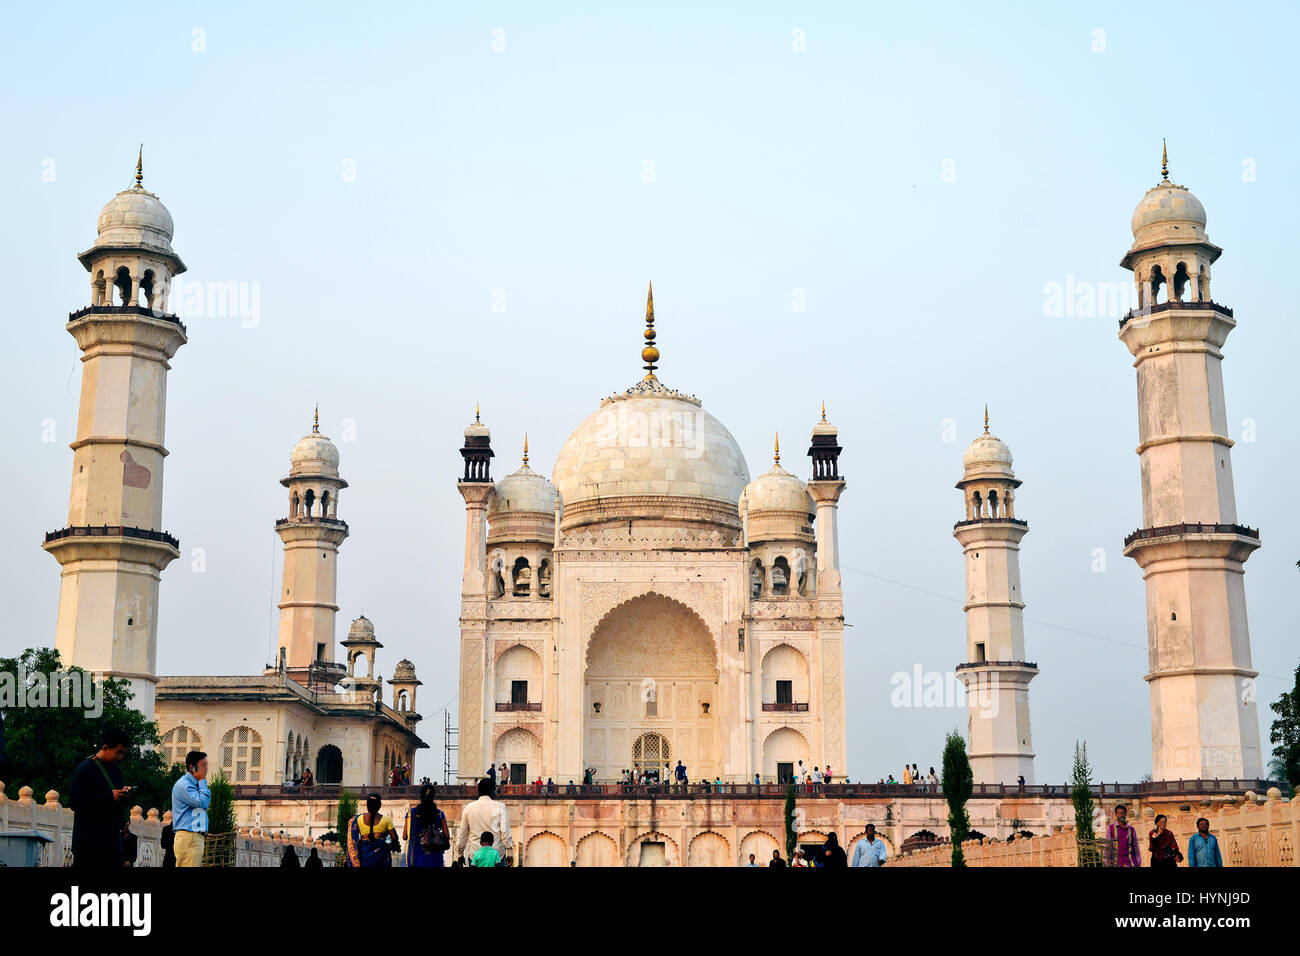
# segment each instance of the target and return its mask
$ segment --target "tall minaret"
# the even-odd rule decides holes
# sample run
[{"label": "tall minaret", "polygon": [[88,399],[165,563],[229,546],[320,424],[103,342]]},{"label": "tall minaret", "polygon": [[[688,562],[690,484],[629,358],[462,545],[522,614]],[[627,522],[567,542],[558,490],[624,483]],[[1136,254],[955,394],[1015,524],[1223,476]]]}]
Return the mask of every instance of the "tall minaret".
[{"label": "tall minaret", "polygon": [[276,531],[284,543],[284,563],[278,643],[289,676],[300,683],[316,685],[320,690],[330,690],[345,672],[343,667],[330,667],[334,662],[338,548],[348,536],[348,525],[337,517],[338,494],[348,483],[340,477],[338,448],[325,436],[320,434],[318,410],[311,431],[292,449],[290,474],[280,481],[289,491],[289,517],[276,520]]},{"label": "tall minaret", "polygon": [[161,530],[166,382],[169,360],[187,340],[185,326],[166,310],[170,280],[187,269],[172,249],[173,218],[156,196],[142,187],[142,158],[138,158],[134,185],[116,195],[99,213],[97,241],[78,258],[91,275],[91,305],[70,314],[66,327],[83,353],[83,376],[75,440],[72,482],[67,527],[45,535],[44,547],[62,566],[56,644],[63,661],[96,673],[128,680],[135,695],[133,704],[151,719],[154,709],[160,571],[179,555],[179,541]]},{"label": "tall minaret", "polygon": [[966,660],[956,670],[967,690],[970,762],[976,783],[1016,783],[1021,775],[1030,784],[1034,779],[1028,696],[1028,684],[1038,673],[1037,665],[1026,661],[1018,545],[1028,530],[1027,522],[1015,517],[1014,497],[1021,483],[1014,475],[1009,447],[989,433],[986,408],[984,433],[973,440],[964,457],[964,476],[955,486],[963,492],[967,518],[954,526],[954,537],[962,544],[965,558],[967,647]]},{"label": "tall minaret", "polygon": [[465,429],[461,454],[464,461],[464,473],[457,486],[466,503],[466,526],[460,624],[461,634],[460,691],[458,753],[458,780],[471,781],[480,778],[492,756],[486,753],[485,729],[486,685],[487,572],[486,561],[486,513],[494,488],[490,473],[492,452],[490,430],[482,422],[476,406],[475,420]]},{"label": "tall minaret", "polygon": [[1259,545],[1259,532],[1237,523],[1221,363],[1223,342],[1236,324],[1231,310],[1210,300],[1210,269],[1222,251],[1207,239],[1205,208],[1188,190],[1169,181],[1166,154],[1161,181],[1146,193],[1131,218],[1135,243],[1120,263],[1135,273],[1139,306],[1121,321],[1119,336],[1136,360],[1143,526],[1126,539],[1124,553],[1138,561],[1146,583],[1154,779],[1260,778],[1263,768],[1244,590],[1244,562]]},{"label": "tall minaret", "polygon": [[808,455],[812,460],[812,476],[806,487],[815,505],[817,641],[820,677],[821,757],[840,777],[848,772],[847,763],[844,670],[844,618],[838,540],[838,501],[847,484],[839,471],[839,459],[842,449],[838,442],[838,428],[828,421],[823,402],[820,420],[813,427]]}]

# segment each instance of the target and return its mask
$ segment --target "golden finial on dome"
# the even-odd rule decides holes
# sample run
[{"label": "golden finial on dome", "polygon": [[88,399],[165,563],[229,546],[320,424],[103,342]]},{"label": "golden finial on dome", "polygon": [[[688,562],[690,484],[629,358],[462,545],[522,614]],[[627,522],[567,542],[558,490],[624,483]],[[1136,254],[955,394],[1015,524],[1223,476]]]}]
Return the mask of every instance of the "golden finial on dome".
[{"label": "golden finial on dome", "polygon": [[825,423],[827,421],[825,403],[823,399],[821,407],[821,422]]},{"label": "golden finial on dome", "polygon": [[653,289],[651,281],[649,287],[646,308],[646,328],[644,332],[644,337],[647,343],[643,349],[641,354],[647,373],[645,377],[649,381],[655,378],[654,372],[660,353],[654,343],[656,336],[654,324]]},{"label": "golden finial on dome", "polygon": [[529,460],[528,447],[528,437],[526,432],[524,437],[523,456],[522,463],[526,468]]},{"label": "golden finial on dome", "polygon": [[475,423],[480,423],[480,410],[479,403],[476,402]]},{"label": "golden finial on dome", "polygon": [[315,409],[313,428],[313,434],[319,434],[319,406],[317,402]]},{"label": "golden finial on dome", "polygon": [[780,460],[779,443],[779,432],[775,434],[774,455],[774,465],[779,465]]},{"label": "golden finial on dome", "polygon": [[137,166],[135,176],[135,186],[138,188],[142,188],[142,144],[140,144],[138,153]]},{"label": "golden finial on dome", "polygon": [[989,435],[989,420],[988,407],[987,402],[985,407],[984,424],[984,433]]},{"label": "golden finial on dome", "polygon": [[1167,142],[1162,138],[1162,181],[1167,182],[1169,181],[1169,177],[1167,151]]}]

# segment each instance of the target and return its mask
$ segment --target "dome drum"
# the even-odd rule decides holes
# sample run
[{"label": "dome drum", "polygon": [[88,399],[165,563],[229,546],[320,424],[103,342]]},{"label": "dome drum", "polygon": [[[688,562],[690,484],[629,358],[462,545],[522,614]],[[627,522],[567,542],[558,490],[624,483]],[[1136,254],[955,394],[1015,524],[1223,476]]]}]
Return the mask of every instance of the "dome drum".
[{"label": "dome drum", "polygon": [[793,511],[767,511],[749,514],[747,536],[751,544],[773,541],[796,541],[811,545],[815,544],[815,536],[809,514],[805,512]]}]

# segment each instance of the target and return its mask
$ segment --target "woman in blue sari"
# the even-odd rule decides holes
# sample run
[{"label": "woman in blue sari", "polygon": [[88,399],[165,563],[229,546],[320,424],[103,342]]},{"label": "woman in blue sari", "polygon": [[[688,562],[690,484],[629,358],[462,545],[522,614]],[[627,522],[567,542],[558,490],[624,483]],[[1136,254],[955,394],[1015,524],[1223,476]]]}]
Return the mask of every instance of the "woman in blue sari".
[{"label": "woman in blue sari", "polygon": [[367,797],[365,813],[357,814],[349,824],[347,845],[346,862],[347,867],[391,867],[393,851],[400,852],[400,844],[391,820],[380,813],[381,801],[377,794],[372,794]]},{"label": "woman in blue sari", "polygon": [[445,815],[436,805],[434,798],[435,787],[429,782],[420,787],[420,803],[407,811],[403,832],[407,847],[407,867],[444,867],[444,852],[450,847],[450,837]]}]

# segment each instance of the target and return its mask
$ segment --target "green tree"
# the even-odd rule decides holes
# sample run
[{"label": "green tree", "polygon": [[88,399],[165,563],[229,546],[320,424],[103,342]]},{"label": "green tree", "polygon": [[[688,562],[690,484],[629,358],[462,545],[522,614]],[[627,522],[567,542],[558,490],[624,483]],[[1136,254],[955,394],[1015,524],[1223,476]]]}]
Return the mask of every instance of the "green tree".
[{"label": "green tree", "polygon": [[1280,697],[1269,706],[1277,716],[1270,727],[1270,741],[1274,746],[1270,763],[1270,771],[1275,774],[1280,772],[1293,789],[1300,784],[1300,667],[1296,668],[1294,689],[1282,693]]},{"label": "green tree", "polygon": [[1076,742],[1072,771],[1071,798],[1074,810],[1078,861],[1079,867],[1100,865],[1093,826],[1094,806],[1091,792],[1092,786],[1092,769],[1087,755],[1086,742]]},{"label": "green tree", "polygon": [[345,788],[340,791],[338,803],[336,809],[336,821],[335,834],[340,847],[338,863],[342,866],[343,858],[346,853],[348,834],[351,820],[358,813],[358,802],[356,796],[349,790]]},{"label": "green tree", "polygon": [[966,810],[966,804],[973,792],[973,774],[967,754],[965,742],[959,731],[955,730],[947,734],[943,751],[942,765],[943,769],[942,790],[949,807],[948,821],[952,844],[952,866],[958,868],[966,866],[961,844],[968,836],[970,828],[969,816]]},{"label": "green tree", "polygon": [[234,842],[236,831],[234,803],[234,788],[221,770],[207,780],[211,796],[208,809],[208,830],[204,850],[204,866],[231,867],[235,865]]},{"label": "green tree", "polygon": [[17,706],[31,701],[39,691],[48,701],[48,677],[61,670],[75,675],[78,685],[85,671],[76,667],[64,668],[58,651],[52,648],[29,648],[16,658],[0,658],[0,700],[10,797],[15,796],[18,786],[31,786],[39,801],[48,790],[56,790],[66,805],[70,778],[78,763],[97,751],[104,730],[114,726],[124,731],[133,744],[122,766],[123,782],[137,788],[130,804],[162,812],[170,808],[171,785],[185,771],[167,767],[160,753],[157,725],[131,706],[133,694],[127,681],[118,679],[94,680],[95,696],[103,702],[100,716],[88,716],[85,706]]},{"label": "green tree", "polygon": [[793,863],[797,842],[795,786],[791,782],[787,787],[784,808],[786,856],[789,863]]}]

